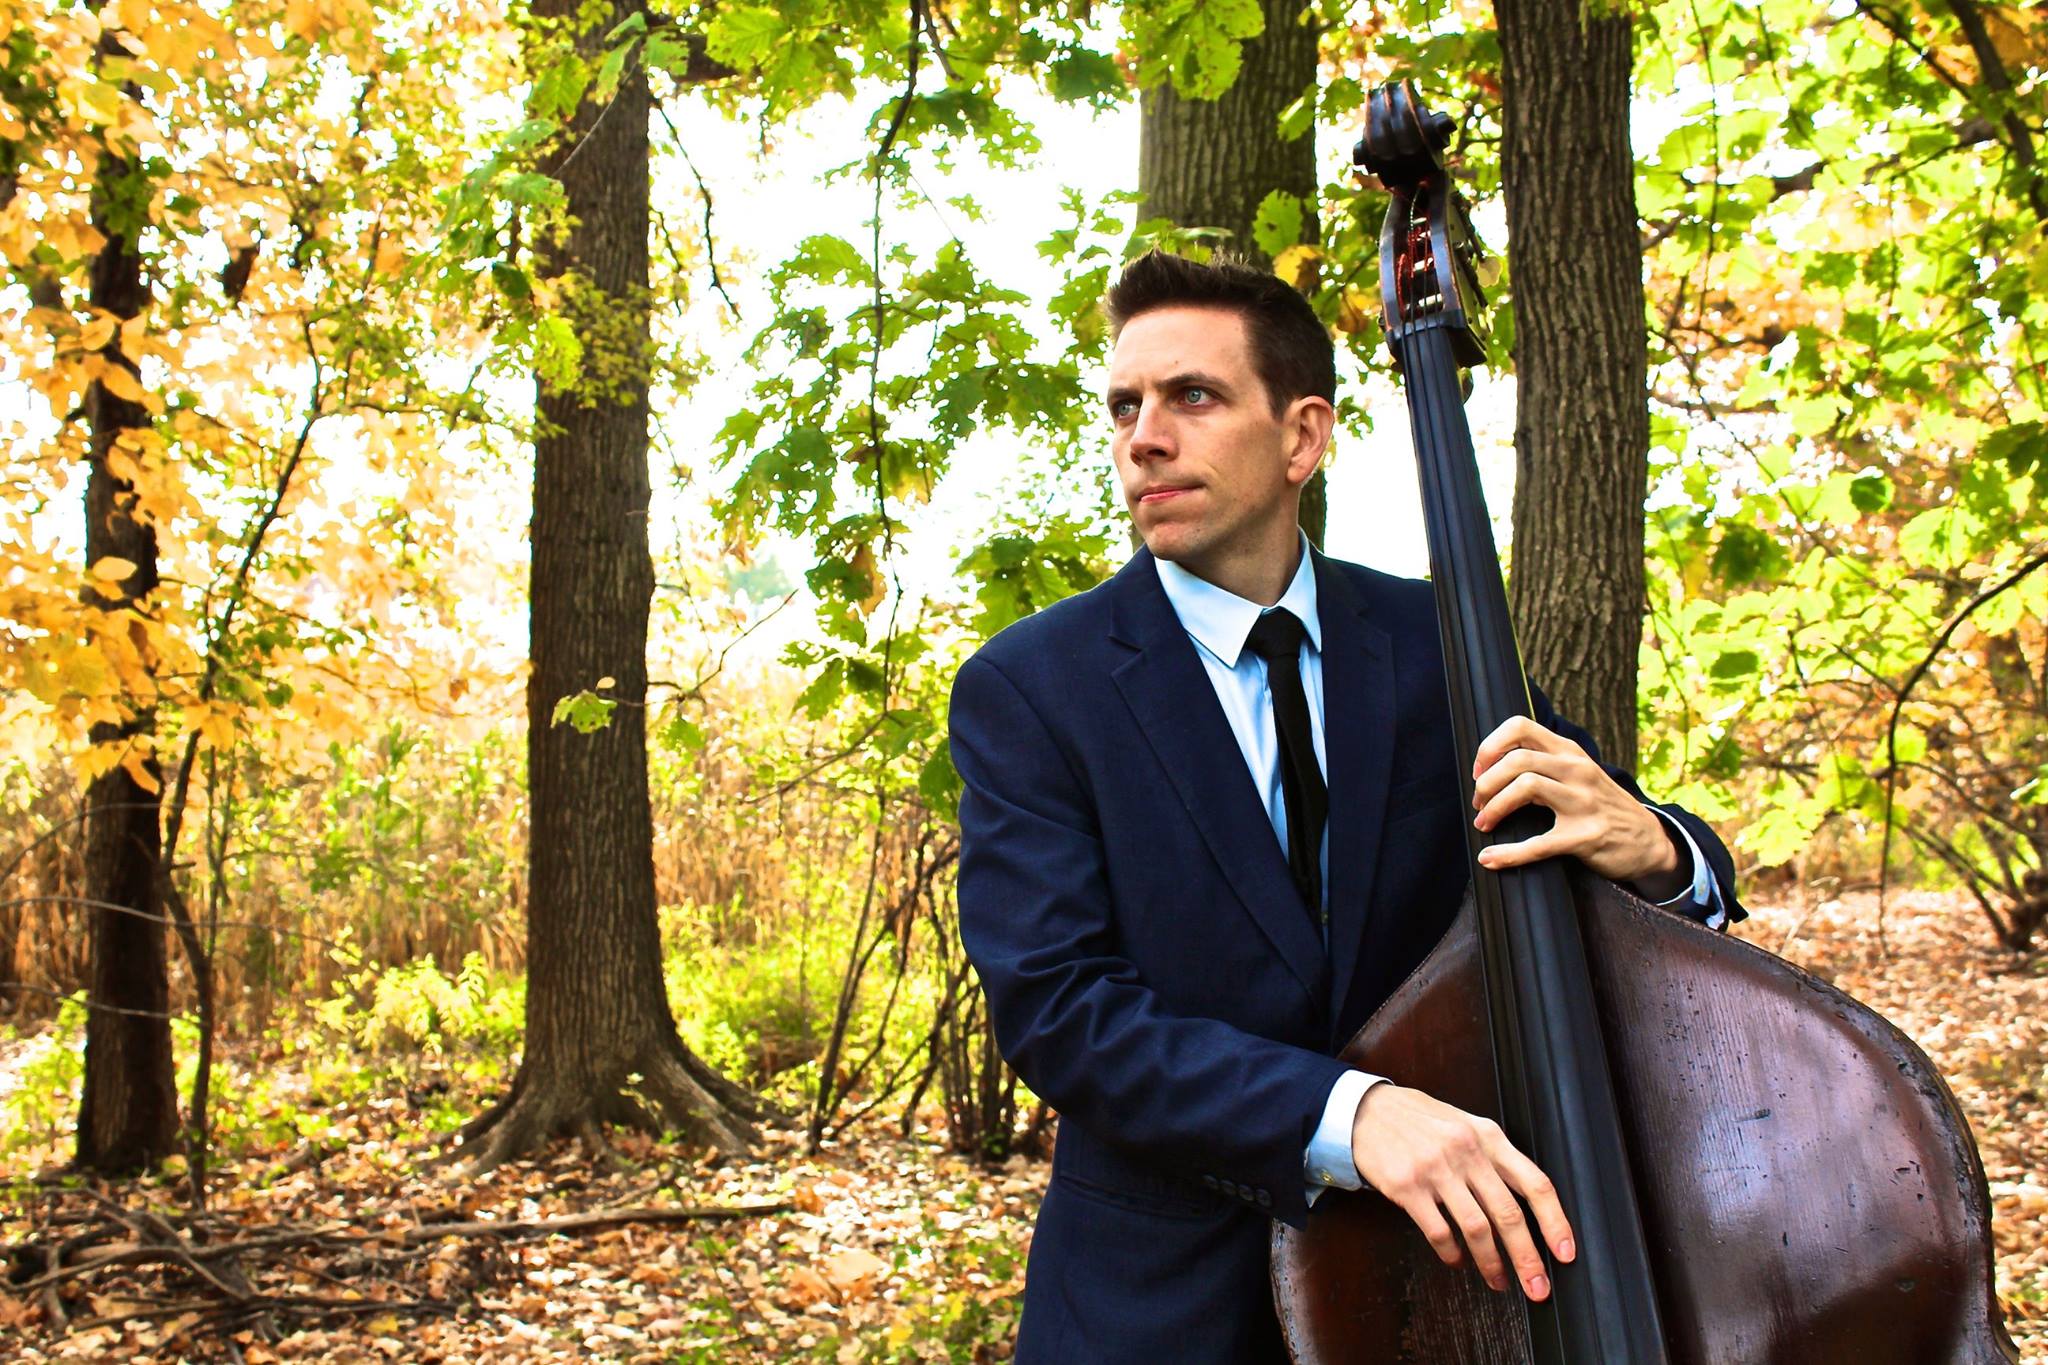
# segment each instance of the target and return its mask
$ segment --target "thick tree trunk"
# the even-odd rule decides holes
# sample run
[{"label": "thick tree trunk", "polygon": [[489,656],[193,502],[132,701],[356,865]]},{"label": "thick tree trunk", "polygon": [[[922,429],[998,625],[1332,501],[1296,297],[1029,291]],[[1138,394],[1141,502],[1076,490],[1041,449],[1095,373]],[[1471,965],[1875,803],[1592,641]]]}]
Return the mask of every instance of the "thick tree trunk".
[{"label": "thick tree trunk", "polygon": [[1503,172],[1512,264],[1517,390],[1517,465],[1510,599],[1528,670],[1565,713],[1587,726],[1611,762],[1634,764],[1637,744],[1636,679],[1644,596],[1644,517],[1648,439],[1645,308],[1629,126],[1632,27],[1625,12],[1596,17],[1577,0],[1495,0],[1503,61]]},{"label": "thick tree trunk", "polygon": [[[1299,196],[1312,215],[1317,184],[1313,133],[1282,142],[1276,129],[1281,112],[1317,82],[1317,27],[1302,21],[1302,0],[1262,0],[1265,32],[1242,45],[1242,66],[1234,84],[1216,101],[1182,98],[1165,83],[1145,92],[1141,104],[1139,185],[1145,218],[1166,218],[1183,227],[1222,228],[1229,233],[1224,248],[1263,266],[1270,263],[1253,234],[1258,205],[1275,189]],[[1323,541],[1326,521],[1325,477],[1319,470],[1303,493],[1301,521],[1313,542]]]},{"label": "thick tree trunk", "polygon": [[[530,798],[527,1020],[523,1058],[509,1097],[469,1126],[463,1151],[492,1166],[562,1134],[597,1142],[602,1123],[630,1122],[738,1152],[750,1142],[751,1097],[686,1051],[676,1032],[664,991],[656,907],[644,716],[647,630],[654,576],[649,547],[649,91],[644,66],[635,61],[610,105],[587,101],[563,136],[555,167],[573,222],[542,260],[586,348],[582,377],[570,391],[541,382],[533,493],[528,754]],[[536,3],[535,17],[583,24],[577,42],[586,55],[601,51],[603,35],[643,5],[637,0],[593,12],[564,0]],[[605,693],[619,702],[608,725],[589,734],[551,721],[556,702],[609,678]]]},{"label": "thick tree trunk", "polygon": [[[177,1110],[168,1009],[166,933],[158,890],[160,769],[152,756],[139,765],[152,781],[146,786],[120,766],[91,781],[86,794],[84,891],[90,923],[90,959],[84,1076],[75,1158],[80,1167],[114,1175],[151,1168],[174,1150]],[[102,607],[135,608],[158,586],[155,530],[135,516],[133,486],[110,469],[109,456],[124,433],[150,426],[148,411],[95,382],[85,396],[91,446],[86,491],[86,563],[117,557],[136,565],[128,578],[88,588]],[[123,191],[141,172],[131,161],[107,156],[97,169],[93,224],[106,238],[90,272],[90,304],[123,320],[141,315],[148,301],[137,240],[143,225],[133,214],[136,197]],[[96,746],[147,738],[153,726],[152,698],[138,697],[134,716],[123,724],[96,723],[89,734]],[[104,350],[107,360],[136,374],[134,361],[119,352],[117,339]]]}]

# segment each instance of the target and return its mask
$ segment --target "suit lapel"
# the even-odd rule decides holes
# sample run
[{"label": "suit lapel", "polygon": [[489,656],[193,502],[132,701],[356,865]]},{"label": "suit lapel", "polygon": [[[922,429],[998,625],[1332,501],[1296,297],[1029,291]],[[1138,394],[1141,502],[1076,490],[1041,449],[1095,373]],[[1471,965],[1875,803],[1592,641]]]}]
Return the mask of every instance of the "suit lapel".
[{"label": "suit lapel", "polygon": [[1331,1020],[1344,1018],[1344,995],[1356,973],[1361,948],[1366,939],[1386,808],[1395,735],[1395,682],[1391,644],[1386,632],[1368,618],[1365,602],[1349,579],[1318,553],[1316,557],[1318,612],[1322,626],[1323,703],[1329,808],[1329,893],[1331,913],[1331,963],[1337,998],[1331,1002]]},{"label": "suit lapel", "polygon": [[1144,736],[1166,770],[1178,796],[1246,910],[1308,993],[1322,1006],[1322,948],[1207,673],[1161,587],[1149,553],[1141,550],[1115,579],[1114,635],[1137,651],[1114,671],[1113,679]]}]

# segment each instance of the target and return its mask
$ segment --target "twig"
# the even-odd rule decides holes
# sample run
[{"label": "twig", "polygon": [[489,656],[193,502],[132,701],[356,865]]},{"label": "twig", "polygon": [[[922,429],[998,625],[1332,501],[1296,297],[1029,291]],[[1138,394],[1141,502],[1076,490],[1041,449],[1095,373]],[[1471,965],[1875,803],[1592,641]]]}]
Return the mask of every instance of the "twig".
[{"label": "twig", "polygon": [[632,1224],[663,1224],[707,1219],[752,1217],[785,1211],[791,1206],[785,1201],[768,1201],[745,1205],[653,1206],[596,1210],[544,1219],[524,1220],[458,1222],[418,1225],[372,1239],[395,1240],[405,1245],[416,1245],[446,1238],[490,1236],[509,1237],[543,1236]]},{"label": "twig", "polygon": [[[54,1278],[46,1278],[41,1294],[41,1299],[47,1321],[58,1331],[63,1331],[68,1323],[68,1316],[55,1286]],[[49,1277],[54,1277],[62,1266],[62,1247],[50,1247],[45,1254]]]},{"label": "twig", "polygon": [[1887,959],[1891,957],[1884,927],[1889,883],[1889,854],[1895,826],[1894,802],[1899,766],[1895,739],[1903,708],[1912,692],[1947,647],[1955,632],[1981,607],[2005,592],[2048,563],[2048,552],[2040,552],[2025,561],[2003,579],[1979,593],[1954,614],[1897,691],[1886,728],[1886,771],[1884,816],[1877,895],[1877,927],[1880,950]]},{"label": "twig", "polygon": [[232,1271],[216,1271],[205,1266],[192,1253],[192,1248],[178,1232],[159,1216],[144,1210],[131,1212],[116,1201],[88,1190],[87,1196],[105,1208],[112,1217],[126,1226],[139,1238],[154,1241],[195,1276],[226,1299],[238,1305],[248,1304],[253,1296],[246,1284],[237,1285],[230,1281],[241,1278]]},{"label": "twig", "polygon": [[693,176],[703,205],[703,225],[708,269],[712,288],[722,298],[735,321],[741,317],[741,311],[727,290],[719,268],[713,231],[713,201],[711,193],[670,116],[664,100],[654,100],[653,106],[673,138],[676,150]]}]

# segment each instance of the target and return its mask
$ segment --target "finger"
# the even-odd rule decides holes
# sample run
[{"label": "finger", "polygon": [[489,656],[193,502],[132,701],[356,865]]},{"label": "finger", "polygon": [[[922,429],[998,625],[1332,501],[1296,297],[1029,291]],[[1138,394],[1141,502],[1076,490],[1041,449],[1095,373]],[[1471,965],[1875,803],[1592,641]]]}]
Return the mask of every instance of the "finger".
[{"label": "finger", "polygon": [[1438,1193],[1445,1211],[1458,1231],[1481,1276],[1491,1288],[1500,1292],[1507,1287],[1508,1274],[1494,1237],[1493,1226],[1486,1213],[1459,1177],[1453,1177],[1451,1183]]},{"label": "finger", "polygon": [[1543,1259],[1529,1219],[1518,1200],[1496,1171],[1489,1168],[1475,1174],[1472,1183],[1473,1192],[1492,1225],[1502,1249],[1525,1293],[1532,1301],[1546,1298],[1550,1288]]},{"label": "finger", "polygon": [[1527,749],[1556,754],[1583,752],[1578,746],[1526,716],[1514,716],[1504,722],[1483,740],[1475,754],[1473,773],[1475,777],[1507,753],[1517,749]]},{"label": "finger", "polygon": [[1503,1136],[1488,1145],[1489,1155],[1500,1178],[1525,1201],[1547,1245],[1559,1261],[1569,1262],[1575,1259],[1576,1249],[1571,1225],[1561,1206],[1554,1184],[1537,1165]]},{"label": "finger", "polygon": [[1478,855],[1478,861],[1485,869],[1498,871],[1542,861],[1568,851],[1569,842],[1567,834],[1554,827],[1551,831],[1520,841],[1492,844],[1482,849]]},{"label": "finger", "polygon": [[1474,821],[1475,827],[1482,831],[1491,830],[1515,811],[1532,804],[1542,806],[1561,815],[1578,813],[1579,801],[1576,793],[1566,784],[1547,774],[1532,771],[1523,773],[1512,780],[1480,809]]},{"label": "finger", "polygon": [[1446,1266],[1459,1267],[1465,1260],[1463,1246],[1432,1197],[1425,1193],[1412,1199],[1399,1201],[1399,1206],[1410,1216],[1440,1259]]},{"label": "finger", "polygon": [[1537,772],[1562,781],[1569,780],[1571,760],[1565,756],[1546,754],[1538,750],[1518,749],[1504,755],[1475,778],[1473,803],[1476,808],[1490,800],[1513,779],[1526,773]]}]

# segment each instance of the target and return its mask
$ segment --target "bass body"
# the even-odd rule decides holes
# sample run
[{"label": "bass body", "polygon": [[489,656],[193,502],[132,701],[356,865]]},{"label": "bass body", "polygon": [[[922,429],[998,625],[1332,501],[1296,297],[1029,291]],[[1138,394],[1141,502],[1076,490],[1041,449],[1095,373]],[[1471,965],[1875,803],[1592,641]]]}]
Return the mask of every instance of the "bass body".
[{"label": "bass body", "polygon": [[[1872,1009],[1766,951],[1649,906],[1620,888],[1574,868],[1594,987],[1656,1280],[1667,1359],[1678,1365],[1999,1365],[2018,1360],[1997,1315],[1986,1177],[1950,1090],[1922,1050]],[[1304,1233],[1278,1227],[1273,1252],[1275,1302],[1293,1358],[1305,1365],[1523,1365],[1533,1358],[1526,1311],[1519,1295],[1492,1293],[1470,1269],[1442,1265],[1404,1213],[1374,1193],[1332,1191],[1320,1198]],[[1342,1052],[1360,1070],[1413,1079],[1449,1103],[1499,1120],[1476,914],[1470,898],[1442,942]]]}]

